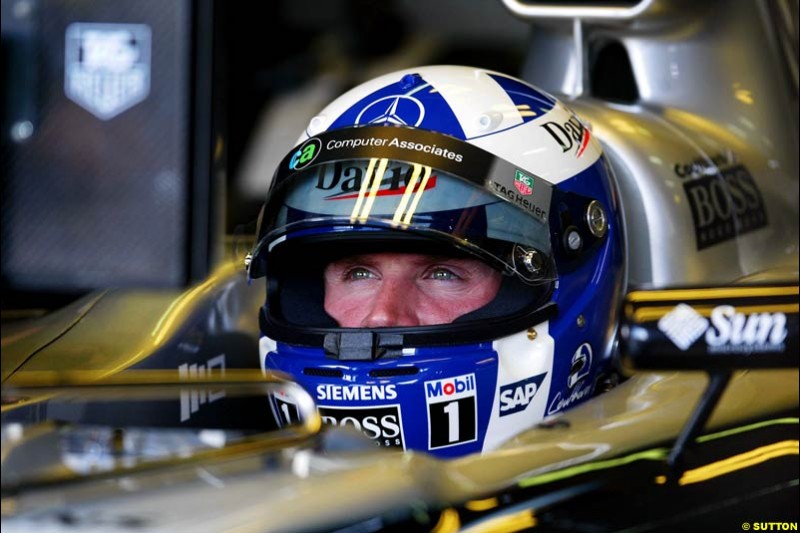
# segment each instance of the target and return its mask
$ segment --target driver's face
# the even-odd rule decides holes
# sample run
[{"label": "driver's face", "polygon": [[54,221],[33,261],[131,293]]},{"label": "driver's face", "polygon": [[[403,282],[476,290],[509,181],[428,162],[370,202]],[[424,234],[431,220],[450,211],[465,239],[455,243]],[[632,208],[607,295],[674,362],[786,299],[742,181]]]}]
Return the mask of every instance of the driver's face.
[{"label": "driver's face", "polygon": [[479,260],[428,255],[396,253],[375,253],[350,257],[330,263],[325,269],[325,311],[343,327],[383,327],[445,324],[488,303],[495,297],[501,283],[501,274]]}]

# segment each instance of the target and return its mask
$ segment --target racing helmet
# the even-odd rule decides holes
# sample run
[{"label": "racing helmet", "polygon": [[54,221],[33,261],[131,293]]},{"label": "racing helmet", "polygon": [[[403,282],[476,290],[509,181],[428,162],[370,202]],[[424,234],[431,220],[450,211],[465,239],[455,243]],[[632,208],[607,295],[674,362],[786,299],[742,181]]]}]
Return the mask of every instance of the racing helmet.
[{"label": "racing helmet", "polygon": [[[250,278],[266,277],[266,302],[260,314],[262,368],[287,372],[310,391],[326,424],[359,428],[379,447],[423,451],[446,458],[490,450],[546,418],[591,398],[601,378],[612,369],[616,316],[625,276],[623,228],[613,178],[601,148],[588,127],[559,100],[521,80],[490,70],[456,66],[425,66],[387,74],[357,86],[335,100],[316,116],[276,170],[259,220],[256,245],[247,258]],[[491,301],[446,323],[343,327],[325,310],[325,266],[349,256],[388,252],[478,259],[500,274],[500,285]],[[287,399],[273,398],[272,410],[282,423],[291,423],[297,411]]]}]

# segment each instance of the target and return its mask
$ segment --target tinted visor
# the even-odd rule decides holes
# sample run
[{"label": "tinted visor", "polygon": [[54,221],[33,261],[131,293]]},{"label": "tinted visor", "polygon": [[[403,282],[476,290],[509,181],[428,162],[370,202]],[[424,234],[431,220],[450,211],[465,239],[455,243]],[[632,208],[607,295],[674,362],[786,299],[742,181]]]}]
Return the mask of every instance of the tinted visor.
[{"label": "tinted visor", "polygon": [[529,284],[551,283],[553,278],[549,228],[546,220],[537,218],[482,186],[437,168],[408,161],[374,157],[330,162],[310,166],[285,179],[275,187],[265,207],[259,244],[253,256],[260,258],[273,247],[286,240],[317,235],[339,236],[343,239],[362,238],[367,241],[385,237],[388,233],[420,236],[447,244],[458,250],[478,257],[507,274],[513,274]]}]

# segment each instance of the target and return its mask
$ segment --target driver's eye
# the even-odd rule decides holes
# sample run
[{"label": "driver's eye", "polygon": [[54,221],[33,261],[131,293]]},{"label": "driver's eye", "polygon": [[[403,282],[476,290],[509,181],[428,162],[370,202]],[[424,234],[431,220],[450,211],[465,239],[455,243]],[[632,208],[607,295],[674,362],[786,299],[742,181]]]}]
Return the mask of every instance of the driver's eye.
[{"label": "driver's eye", "polygon": [[370,279],[374,277],[373,273],[367,269],[362,267],[356,267],[352,268],[346,272],[345,277],[346,279],[355,280],[359,280]]},{"label": "driver's eye", "polygon": [[429,275],[430,278],[436,280],[441,280],[446,281],[460,279],[456,274],[449,270],[444,268],[437,268],[433,269]]}]

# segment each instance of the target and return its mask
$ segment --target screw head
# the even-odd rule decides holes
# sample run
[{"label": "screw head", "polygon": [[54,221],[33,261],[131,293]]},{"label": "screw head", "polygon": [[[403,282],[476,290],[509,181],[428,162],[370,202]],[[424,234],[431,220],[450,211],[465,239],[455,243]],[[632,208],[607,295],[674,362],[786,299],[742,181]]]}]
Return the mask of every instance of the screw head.
[{"label": "screw head", "polygon": [[566,241],[567,247],[570,251],[575,252],[579,251],[582,246],[582,239],[578,231],[574,229],[572,229],[567,232],[566,237]]},{"label": "screw head", "polygon": [[536,339],[538,335],[537,331],[533,328],[529,328],[527,332],[527,336],[529,340],[534,340]]}]

